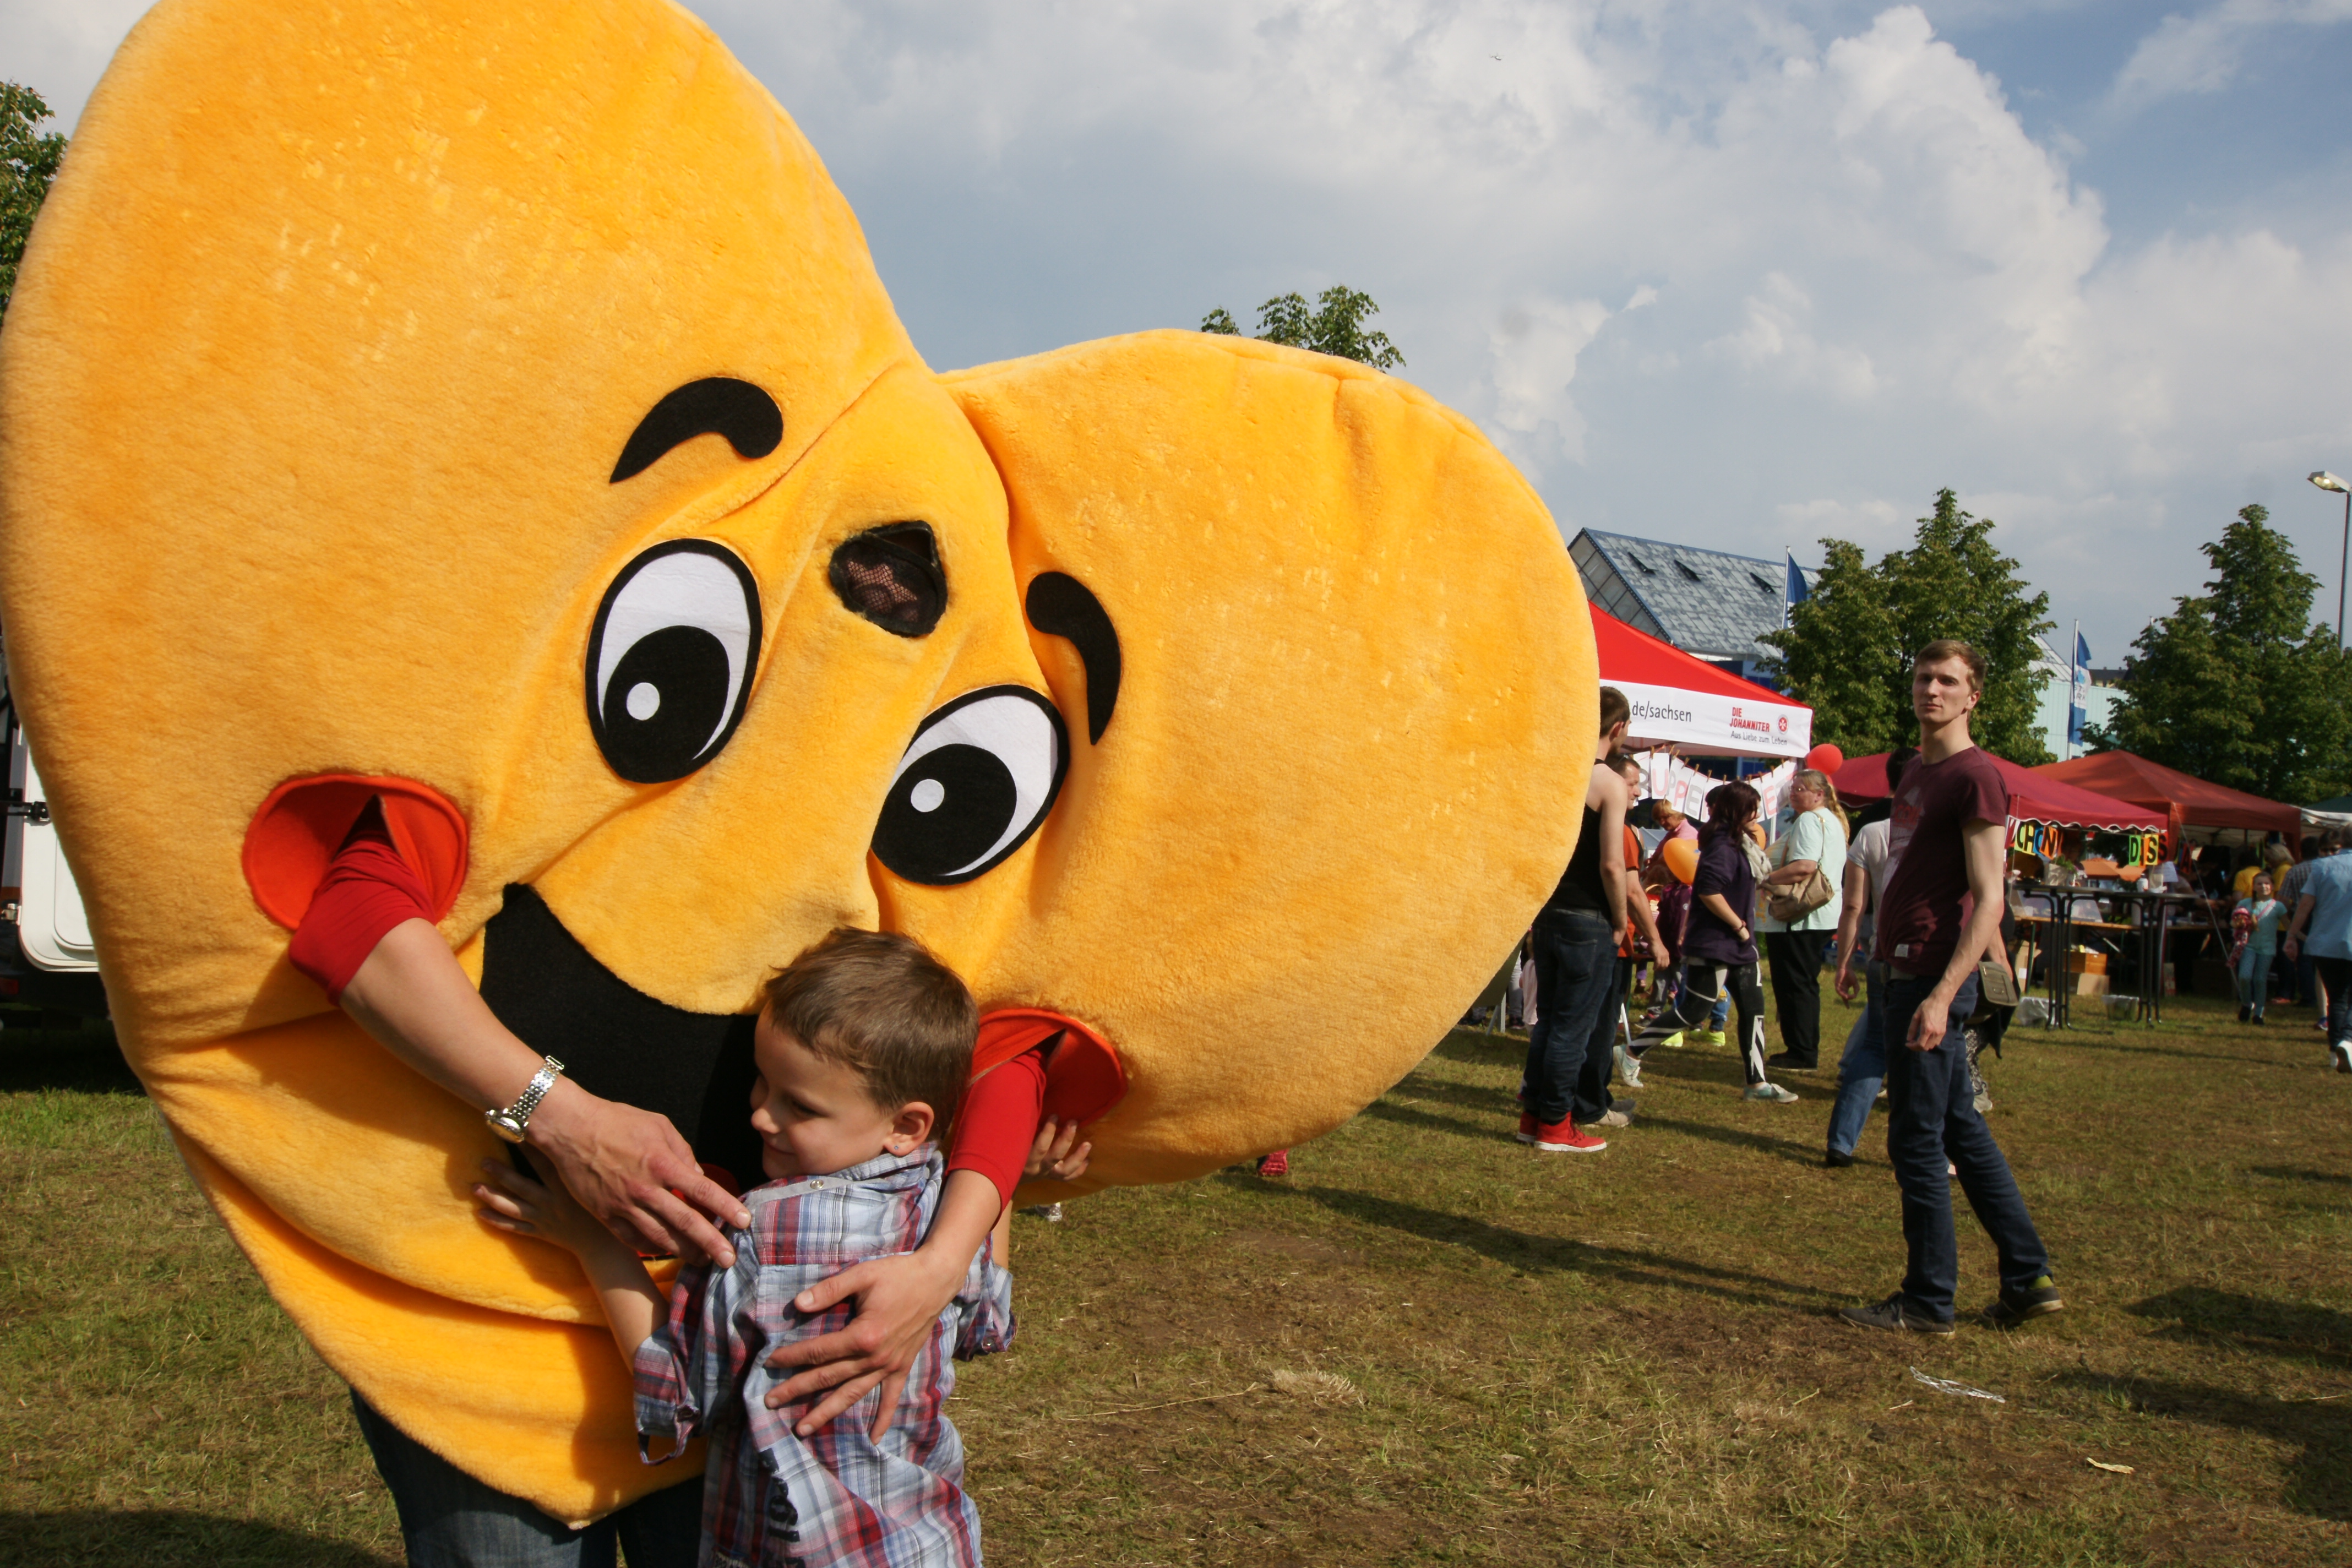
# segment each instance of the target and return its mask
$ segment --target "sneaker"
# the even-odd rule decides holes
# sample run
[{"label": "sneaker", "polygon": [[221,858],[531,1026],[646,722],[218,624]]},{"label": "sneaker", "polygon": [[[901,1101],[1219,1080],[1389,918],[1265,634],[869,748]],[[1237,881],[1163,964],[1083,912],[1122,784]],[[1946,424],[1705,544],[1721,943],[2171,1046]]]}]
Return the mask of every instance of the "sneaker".
[{"label": "sneaker", "polygon": [[1631,1126],[1636,1101],[1622,1100],[1617,1102],[1600,1118],[1583,1122],[1580,1125],[1621,1128]]},{"label": "sneaker", "polygon": [[2338,1073],[2352,1073],[2352,1041],[2337,1041],[2330,1047],[2331,1057]]},{"label": "sneaker", "polygon": [[1536,1120],[1532,1113],[1523,1110],[1520,1115],[1517,1129],[1514,1135],[1517,1142],[1528,1144],[1536,1143],[1538,1128]]},{"label": "sneaker", "polygon": [[2266,1021],[2263,1010],[2257,1009],[2253,1013],[2250,1022],[2253,1025],[2259,1026],[2263,1026]]},{"label": "sneaker", "polygon": [[1257,1163],[1255,1173],[1263,1178],[1286,1178],[1289,1173],[1288,1152],[1285,1149],[1273,1152],[1264,1156]]},{"label": "sneaker", "polygon": [[1885,1330],[1904,1330],[1926,1335],[1951,1336],[1957,1326],[1952,1321],[1938,1321],[1906,1311],[1902,1295],[1898,1292],[1874,1305],[1842,1309],[1838,1315],[1843,1320],[1857,1326]]},{"label": "sneaker", "polygon": [[1678,1031],[1666,1035],[1654,1044],[1669,1048],[1682,1048],[1687,1044],[1686,1036],[1684,1032]]},{"label": "sneaker", "polygon": [[1889,1090],[1883,1087],[1874,1097],[1874,1103],[1885,1104],[1889,1100]]},{"label": "sneaker", "polygon": [[1581,1153],[1599,1152],[1607,1146],[1604,1140],[1580,1131],[1567,1119],[1557,1124],[1537,1129],[1532,1146],[1539,1152],[1570,1152]]},{"label": "sneaker", "polygon": [[2242,1024],[2248,1023],[2252,1013],[2251,1005],[2242,1004],[2237,1012],[2237,1021]]},{"label": "sneaker", "polygon": [[2063,1310],[2063,1302],[2051,1277],[2043,1274],[2024,1290],[2013,1291],[2004,1288],[1995,1300],[1983,1309],[1980,1317],[1987,1327],[2004,1330],[2017,1327],[2031,1319],[2054,1313]]},{"label": "sneaker", "polygon": [[1032,1216],[1047,1223],[1062,1223],[1065,1217],[1063,1205],[1057,1202],[1050,1204],[1028,1206],[1016,1211],[1021,1215]]},{"label": "sneaker", "polygon": [[1616,1064],[1619,1079],[1628,1089],[1638,1089],[1643,1086],[1641,1080],[1642,1068],[1639,1059],[1622,1046],[1616,1047]]},{"label": "sneaker", "polygon": [[1855,1164],[1855,1157],[1851,1152],[1843,1152],[1832,1148],[1825,1151],[1823,1162],[1824,1168],[1838,1169],[1847,1168]]},{"label": "sneaker", "polygon": [[1769,1057],[1766,1063],[1768,1069],[1810,1073],[1818,1071],[1818,1062],[1802,1062],[1796,1060],[1787,1052],[1780,1052]]},{"label": "sneaker", "polygon": [[1780,1103],[1794,1103],[1801,1098],[1795,1093],[1768,1081],[1749,1086],[1746,1091],[1744,1098],[1749,1100]]},{"label": "sneaker", "polygon": [[1687,1039],[1699,1044],[1719,1047],[1727,1046],[1727,1037],[1724,1031],[1717,1029],[1688,1031]]}]

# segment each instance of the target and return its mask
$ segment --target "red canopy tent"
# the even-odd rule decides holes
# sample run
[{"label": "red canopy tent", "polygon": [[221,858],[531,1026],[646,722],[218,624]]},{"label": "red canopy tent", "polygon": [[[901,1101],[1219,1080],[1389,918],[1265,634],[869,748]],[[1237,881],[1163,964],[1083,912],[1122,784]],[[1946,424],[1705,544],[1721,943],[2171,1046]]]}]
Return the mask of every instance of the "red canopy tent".
[{"label": "red canopy tent", "polygon": [[2108,795],[2163,813],[2176,836],[2181,828],[2230,828],[2281,832],[2292,844],[2302,830],[2301,808],[2203,781],[2128,752],[2111,751],[2031,770],[2035,776]]},{"label": "red canopy tent", "polygon": [[[2048,777],[2048,769],[2029,770],[1989,754],[2011,792],[2011,815],[2013,820],[2047,822],[2070,826],[2118,831],[2134,828],[2163,830],[2168,826],[2164,814]],[[1886,779],[1887,752],[1850,759],[1832,777],[1842,799],[1884,800],[1889,794]]]},{"label": "red canopy tent", "polygon": [[1811,746],[1811,709],[1777,692],[1741,679],[1631,626],[1596,606],[1591,608],[1601,680],[1623,691],[1632,704],[1630,745],[1672,745],[1684,754],[1802,759]]}]

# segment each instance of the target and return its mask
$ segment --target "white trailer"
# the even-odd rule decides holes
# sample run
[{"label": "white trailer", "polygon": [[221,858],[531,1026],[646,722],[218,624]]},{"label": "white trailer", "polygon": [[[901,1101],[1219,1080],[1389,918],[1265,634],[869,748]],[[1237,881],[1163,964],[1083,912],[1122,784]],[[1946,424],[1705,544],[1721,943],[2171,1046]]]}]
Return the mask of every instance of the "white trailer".
[{"label": "white trailer", "polygon": [[8,763],[5,842],[0,847],[0,1001],[41,1008],[51,1027],[65,1023],[64,1014],[79,1018],[105,1016],[106,1003],[83,901],[62,853],[30,749],[11,705],[4,710]]}]

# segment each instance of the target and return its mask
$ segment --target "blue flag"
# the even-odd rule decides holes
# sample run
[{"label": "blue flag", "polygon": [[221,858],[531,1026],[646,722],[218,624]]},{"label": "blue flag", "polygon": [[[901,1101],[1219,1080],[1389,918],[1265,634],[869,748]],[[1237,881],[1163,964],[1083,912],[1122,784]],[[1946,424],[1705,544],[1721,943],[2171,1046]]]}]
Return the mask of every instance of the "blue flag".
[{"label": "blue flag", "polygon": [[[2090,667],[2092,656],[2085,640],[2078,630],[2070,684],[2078,691],[2081,687],[2090,684],[2092,679]],[[2087,716],[2085,707],[2070,702],[2068,731],[2069,746],[2081,746]]]},{"label": "blue flag", "polygon": [[1784,552],[1787,557],[1785,602],[1790,606],[1805,602],[1809,596],[1809,591],[1801,572],[1793,560],[1792,552]]}]

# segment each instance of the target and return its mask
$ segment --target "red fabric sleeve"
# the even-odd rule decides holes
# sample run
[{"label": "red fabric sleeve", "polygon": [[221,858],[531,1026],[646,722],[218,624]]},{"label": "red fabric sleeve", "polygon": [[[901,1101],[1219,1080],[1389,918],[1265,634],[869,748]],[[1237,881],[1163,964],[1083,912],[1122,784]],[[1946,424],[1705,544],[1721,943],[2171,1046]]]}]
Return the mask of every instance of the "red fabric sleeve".
[{"label": "red fabric sleeve", "polygon": [[371,803],[355,825],[321,879],[309,908],[292,939],[289,956],[296,968],[325,990],[331,1001],[340,1005],[341,992],[385,934],[408,919],[431,920],[429,895],[421,878],[397,853],[379,807]]},{"label": "red fabric sleeve", "polygon": [[992,1070],[967,1089],[953,1130],[947,1172],[971,1168],[988,1177],[998,1188],[1003,1203],[1009,1204],[1022,1176],[1042,1118],[1046,1076],[1043,1049],[1032,1049]]}]

